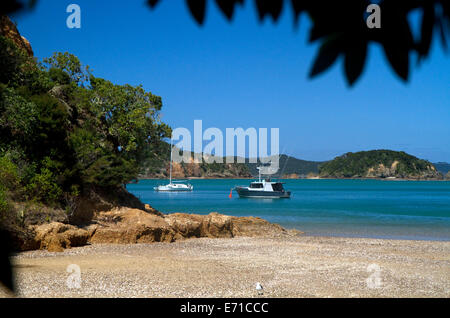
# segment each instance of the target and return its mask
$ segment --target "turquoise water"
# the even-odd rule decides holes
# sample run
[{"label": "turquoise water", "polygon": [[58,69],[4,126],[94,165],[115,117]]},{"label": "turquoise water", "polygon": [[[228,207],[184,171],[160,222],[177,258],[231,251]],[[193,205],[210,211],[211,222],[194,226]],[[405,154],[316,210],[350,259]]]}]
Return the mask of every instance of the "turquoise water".
[{"label": "turquoise water", "polygon": [[189,193],[164,193],[152,191],[154,185],[168,183],[163,180],[142,180],[137,184],[127,185],[127,189],[138,197],[144,202],[165,213],[179,212],[203,214],[208,214],[213,211],[234,216],[257,216],[286,227],[299,229],[309,235],[406,239],[437,240],[450,241],[450,182],[436,181],[393,181],[371,180],[284,180],[286,189],[292,191],[291,199],[241,199],[233,190],[233,197],[229,198],[230,189],[237,185],[248,185],[250,180],[207,180],[189,180],[194,187],[194,191]]}]

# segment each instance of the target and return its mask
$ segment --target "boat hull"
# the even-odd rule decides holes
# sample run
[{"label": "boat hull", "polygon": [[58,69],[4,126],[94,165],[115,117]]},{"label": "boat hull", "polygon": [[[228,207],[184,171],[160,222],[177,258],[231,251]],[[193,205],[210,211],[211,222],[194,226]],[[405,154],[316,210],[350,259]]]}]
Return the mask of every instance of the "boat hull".
[{"label": "boat hull", "polygon": [[170,186],[158,186],[153,188],[155,189],[153,190],[160,192],[188,192],[193,191],[193,187],[192,186],[184,187],[180,187],[174,186],[176,187]]},{"label": "boat hull", "polygon": [[249,190],[248,188],[242,187],[236,187],[235,189],[239,196],[239,197],[246,198],[261,198],[265,199],[272,198],[270,199],[281,198],[290,198],[291,191],[261,191]]}]

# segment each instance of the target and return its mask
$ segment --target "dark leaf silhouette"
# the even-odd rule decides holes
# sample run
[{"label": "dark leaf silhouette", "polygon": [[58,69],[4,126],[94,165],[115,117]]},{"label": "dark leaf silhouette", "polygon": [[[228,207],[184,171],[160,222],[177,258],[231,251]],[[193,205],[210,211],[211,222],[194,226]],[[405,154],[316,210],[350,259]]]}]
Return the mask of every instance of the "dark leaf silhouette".
[{"label": "dark leaf silhouette", "polygon": [[428,3],[424,9],[422,21],[421,26],[421,37],[418,48],[419,54],[419,60],[423,59],[424,57],[428,56],[429,51],[431,44],[433,30],[435,23],[435,19],[434,8],[432,4]]},{"label": "dark leaf silhouette", "polygon": [[23,5],[20,1],[14,0],[12,1],[1,1],[0,4],[0,15],[7,15],[11,13],[13,13],[22,9],[23,9],[24,6]]},{"label": "dark leaf silhouette", "polygon": [[281,13],[283,5],[283,0],[269,0],[271,1],[263,0],[255,0],[259,16],[260,22],[264,19],[266,15],[270,15],[272,18],[275,23],[278,19]]},{"label": "dark leaf silhouette", "polygon": [[148,0],[147,2],[150,7],[153,8],[159,3],[159,0]]},{"label": "dark leaf silhouette", "polygon": [[445,27],[444,25],[445,21],[441,19],[439,19],[438,22],[438,28],[441,40],[442,46],[443,46],[446,51],[448,47],[447,42],[445,31]]},{"label": "dark leaf silhouette", "polygon": [[360,76],[364,68],[365,63],[366,59],[367,49],[367,42],[363,41],[355,42],[352,46],[347,47],[345,54],[345,63],[344,61],[345,68],[345,72],[347,80],[350,86],[353,85]]},{"label": "dark leaf silhouette", "polygon": [[216,0],[217,5],[227,18],[228,20],[232,20],[236,4],[240,4],[241,5],[243,4],[243,0]]},{"label": "dark leaf silhouette", "polygon": [[201,25],[203,24],[205,15],[206,7],[206,0],[186,0],[187,4],[192,15],[197,22]]},{"label": "dark leaf silhouette", "polygon": [[313,77],[321,73],[330,67],[336,60],[343,49],[343,38],[342,34],[341,34],[328,38],[321,46],[313,64],[313,66],[309,74],[310,77]]},{"label": "dark leaf silhouette", "polygon": [[393,43],[385,43],[384,47],[384,51],[389,62],[392,67],[397,74],[399,76],[405,81],[407,81],[409,76],[409,52],[407,46],[398,46]]},{"label": "dark leaf silhouette", "polygon": [[296,26],[297,27],[299,23],[299,18],[301,13],[305,10],[306,6],[305,7],[306,1],[300,0],[291,0],[291,3],[294,15],[294,26]]},{"label": "dark leaf silhouette", "polygon": [[396,6],[394,3],[385,3],[385,6],[382,6],[383,18],[380,41],[382,45],[387,59],[392,68],[395,72],[402,80],[407,81],[409,77],[409,53],[416,48],[413,39],[409,23],[408,24],[407,15],[408,11],[403,7]]},{"label": "dark leaf silhouette", "polygon": [[[343,42],[341,53],[345,54],[345,75],[348,82],[352,85],[360,75],[363,69],[365,61],[365,54],[357,57],[357,48],[362,53],[361,41],[366,43],[366,47],[371,42],[379,43],[383,46],[388,63],[397,74],[404,80],[408,80],[410,52],[417,53],[420,61],[428,57],[433,37],[433,30],[438,31],[442,46],[446,49],[450,31],[450,0],[425,1],[421,0],[381,0],[377,2],[366,0],[327,1],[307,0],[208,0],[215,1],[219,9],[230,22],[233,18],[236,6],[254,2],[260,22],[269,15],[275,23],[279,20],[284,4],[289,3],[294,16],[294,25],[296,26],[302,14],[307,14],[313,23],[309,35],[309,42],[320,41],[322,45],[313,66],[311,74],[318,74],[333,64],[338,55],[335,50],[325,48],[327,40],[342,32],[347,40]],[[370,3],[378,3],[381,8],[381,29],[368,31],[364,18],[367,14],[366,9]],[[203,25],[206,13],[207,0],[185,0],[192,16],[198,24]],[[0,6],[2,14],[11,13],[23,9],[36,2],[36,0],[2,0]],[[408,19],[408,14],[417,9],[423,13],[423,17],[420,27],[420,37],[416,41],[412,40]],[[155,8],[162,0],[147,0],[148,7]]]}]

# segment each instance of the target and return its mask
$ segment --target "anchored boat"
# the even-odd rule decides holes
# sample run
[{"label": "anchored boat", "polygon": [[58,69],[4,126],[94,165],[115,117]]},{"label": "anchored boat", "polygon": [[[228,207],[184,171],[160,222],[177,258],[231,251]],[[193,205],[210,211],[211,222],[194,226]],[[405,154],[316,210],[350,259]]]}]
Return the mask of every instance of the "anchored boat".
[{"label": "anchored boat", "polygon": [[165,185],[159,185],[155,187],[154,188],[155,191],[176,192],[190,191],[194,190],[192,185],[188,183],[189,184],[179,183],[183,181],[172,181],[172,153],[173,149],[172,142],[172,137],[171,140],[171,146],[170,171],[169,184]]},{"label": "anchored boat", "polygon": [[178,182],[182,182],[180,181],[173,181],[173,183],[170,179],[170,183],[166,185],[160,185],[154,188],[155,191],[191,191],[193,190],[193,186],[191,184],[175,183]]},{"label": "anchored boat", "polygon": [[258,167],[259,173],[259,180],[250,183],[250,186],[247,187],[243,186],[238,186],[234,188],[240,197],[247,198],[290,198],[291,192],[284,189],[282,182],[273,182],[269,180],[271,179],[263,180],[261,178],[261,174],[260,167]]}]

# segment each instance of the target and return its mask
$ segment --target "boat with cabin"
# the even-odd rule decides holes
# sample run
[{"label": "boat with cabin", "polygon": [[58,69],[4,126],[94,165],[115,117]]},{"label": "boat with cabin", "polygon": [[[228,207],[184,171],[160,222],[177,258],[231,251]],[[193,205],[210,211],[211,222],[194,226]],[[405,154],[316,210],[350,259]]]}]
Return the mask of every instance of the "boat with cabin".
[{"label": "boat with cabin", "polygon": [[249,186],[238,186],[233,189],[238,193],[239,197],[244,198],[271,198],[269,199],[278,198],[290,198],[291,192],[285,190],[283,186],[284,182],[274,182],[269,179],[261,180],[261,172],[260,167],[258,167],[259,173],[259,180],[251,182]]}]

